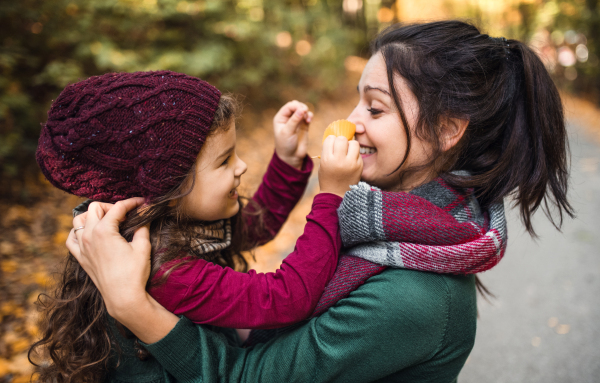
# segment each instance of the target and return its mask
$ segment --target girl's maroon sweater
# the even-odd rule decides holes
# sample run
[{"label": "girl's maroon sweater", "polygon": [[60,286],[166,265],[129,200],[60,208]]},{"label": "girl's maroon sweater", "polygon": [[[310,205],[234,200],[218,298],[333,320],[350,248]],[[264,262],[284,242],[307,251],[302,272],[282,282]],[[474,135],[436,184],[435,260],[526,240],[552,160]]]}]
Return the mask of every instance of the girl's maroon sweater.
[{"label": "girl's maroon sweater", "polygon": [[[340,236],[337,210],[342,200],[338,195],[320,192],[314,199],[303,234],[297,241],[294,251],[285,258],[278,271],[271,273],[261,273],[251,270],[247,273],[237,272],[228,267],[219,266],[205,260],[190,256],[191,261],[175,269],[164,284],[150,290],[150,294],[164,307],[177,315],[184,315],[193,322],[233,328],[274,328],[286,326],[308,318],[311,314],[336,268],[339,253],[342,245]],[[262,183],[252,199],[265,209],[265,230],[249,239],[261,244],[267,242],[275,236],[302,195],[313,167],[312,161],[307,156],[302,170],[298,170],[285,163],[274,154]],[[250,215],[248,225],[254,224]],[[161,271],[154,278],[160,278]]]}]

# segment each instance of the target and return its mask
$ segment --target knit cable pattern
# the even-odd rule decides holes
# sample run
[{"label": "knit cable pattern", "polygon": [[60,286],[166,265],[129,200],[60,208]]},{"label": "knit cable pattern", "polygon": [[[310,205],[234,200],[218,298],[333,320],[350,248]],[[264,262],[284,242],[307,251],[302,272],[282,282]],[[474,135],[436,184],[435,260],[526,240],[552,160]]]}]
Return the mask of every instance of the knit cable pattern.
[{"label": "knit cable pattern", "polygon": [[168,71],[153,72],[113,73],[92,77],[66,87],[52,105],[48,113],[48,120],[43,126],[38,145],[36,158],[45,177],[55,186],[70,193],[99,201],[114,202],[139,195],[148,199],[166,194],[180,183],[194,163],[211,127],[220,97],[220,90],[197,78]]}]

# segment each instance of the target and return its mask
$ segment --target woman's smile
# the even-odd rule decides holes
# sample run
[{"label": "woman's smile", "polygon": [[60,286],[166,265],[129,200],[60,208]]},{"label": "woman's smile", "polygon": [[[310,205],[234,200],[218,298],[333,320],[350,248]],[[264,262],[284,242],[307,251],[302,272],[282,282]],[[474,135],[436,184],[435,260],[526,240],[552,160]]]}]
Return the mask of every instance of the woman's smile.
[{"label": "woman's smile", "polygon": [[361,146],[360,149],[360,153],[362,158],[368,157],[376,153],[377,151],[377,149],[373,147],[363,146]]}]

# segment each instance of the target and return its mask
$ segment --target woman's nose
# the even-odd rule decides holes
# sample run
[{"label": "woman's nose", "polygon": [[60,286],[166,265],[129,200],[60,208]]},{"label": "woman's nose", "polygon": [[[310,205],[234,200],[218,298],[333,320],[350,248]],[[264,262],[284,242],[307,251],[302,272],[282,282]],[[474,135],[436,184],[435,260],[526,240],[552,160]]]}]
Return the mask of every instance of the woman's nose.
[{"label": "woman's nose", "polygon": [[356,134],[359,134],[364,132],[364,126],[360,117],[358,109],[358,105],[351,113],[348,117],[347,120],[355,124],[356,126]]}]

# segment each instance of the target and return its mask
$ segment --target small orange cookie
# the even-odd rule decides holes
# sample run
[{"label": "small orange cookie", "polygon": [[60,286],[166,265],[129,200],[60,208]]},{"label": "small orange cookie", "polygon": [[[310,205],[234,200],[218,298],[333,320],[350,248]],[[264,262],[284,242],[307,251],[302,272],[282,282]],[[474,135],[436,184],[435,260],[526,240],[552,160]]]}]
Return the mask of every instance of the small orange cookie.
[{"label": "small orange cookie", "polygon": [[350,140],[354,137],[356,129],[356,125],[349,121],[343,119],[339,120],[333,122],[326,128],[324,133],[323,140],[330,135],[339,136],[343,136]]}]

